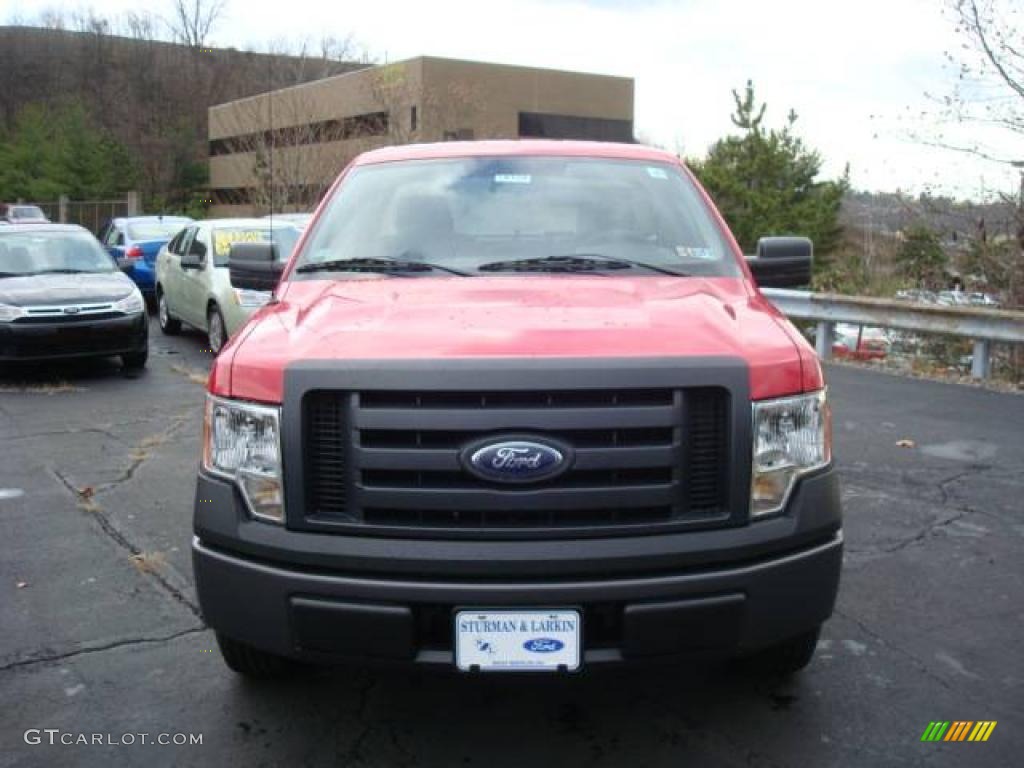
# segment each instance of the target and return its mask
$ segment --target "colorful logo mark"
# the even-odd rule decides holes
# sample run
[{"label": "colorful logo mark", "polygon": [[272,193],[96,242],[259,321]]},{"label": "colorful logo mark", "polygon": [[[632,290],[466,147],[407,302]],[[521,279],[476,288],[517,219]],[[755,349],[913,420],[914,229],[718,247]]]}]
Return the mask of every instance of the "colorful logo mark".
[{"label": "colorful logo mark", "polygon": [[921,742],[950,741],[960,742],[965,741],[988,741],[998,721],[931,721],[921,737]]}]

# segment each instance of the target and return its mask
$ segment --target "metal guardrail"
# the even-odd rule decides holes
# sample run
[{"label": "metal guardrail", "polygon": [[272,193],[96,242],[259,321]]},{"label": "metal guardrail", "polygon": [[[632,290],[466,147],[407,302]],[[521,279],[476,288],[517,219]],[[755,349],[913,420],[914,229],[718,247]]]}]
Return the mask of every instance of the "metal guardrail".
[{"label": "metal guardrail", "polygon": [[1024,312],[973,307],[932,305],[900,300],[766,288],[761,291],[777,308],[789,317],[817,321],[816,350],[821,360],[831,357],[836,323],[843,323],[958,336],[973,339],[972,376],[976,378],[988,378],[991,368],[991,342],[1024,344]]}]

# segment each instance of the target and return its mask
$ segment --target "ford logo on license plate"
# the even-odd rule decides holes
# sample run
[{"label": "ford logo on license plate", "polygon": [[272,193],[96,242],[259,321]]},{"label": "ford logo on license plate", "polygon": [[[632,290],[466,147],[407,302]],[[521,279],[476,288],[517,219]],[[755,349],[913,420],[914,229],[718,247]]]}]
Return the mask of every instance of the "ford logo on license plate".
[{"label": "ford logo on license plate", "polygon": [[534,653],[551,653],[559,651],[564,648],[564,643],[558,639],[550,638],[533,638],[523,643],[524,649]]}]

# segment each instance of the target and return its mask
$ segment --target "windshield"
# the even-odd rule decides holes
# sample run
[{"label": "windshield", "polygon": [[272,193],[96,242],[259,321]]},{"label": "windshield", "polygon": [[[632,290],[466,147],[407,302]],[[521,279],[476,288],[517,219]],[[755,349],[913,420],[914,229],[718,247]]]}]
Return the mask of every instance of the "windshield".
[{"label": "windshield", "polygon": [[269,227],[251,226],[230,226],[214,228],[212,235],[215,266],[227,266],[231,247],[234,243],[245,242],[272,242],[277,245],[277,252],[279,261],[287,261],[300,235],[300,231],[294,226]]},{"label": "windshield", "polygon": [[[460,272],[494,274],[504,271],[568,271],[564,265],[571,262],[574,271],[606,271],[599,260],[621,260],[626,268],[645,267],[644,274],[739,275],[739,268],[717,225],[692,182],[678,168],[668,164],[583,158],[543,157],[482,157],[393,163],[356,167],[327,206],[300,258],[294,279],[322,279],[324,272],[314,265],[353,259],[394,259],[429,263]],[[340,264],[338,278],[350,277]]]},{"label": "windshield", "polygon": [[10,208],[9,214],[9,218],[14,219],[46,220],[45,214],[42,209],[36,206],[16,206]]},{"label": "windshield", "polygon": [[113,272],[116,265],[91,234],[76,232],[50,232],[14,233],[0,232],[0,276],[6,277],[29,275],[50,272]]},{"label": "windshield", "polygon": [[140,221],[128,223],[126,227],[128,238],[133,241],[160,240],[168,240],[184,226],[192,220],[183,218],[174,219],[166,218],[162,220]]}]

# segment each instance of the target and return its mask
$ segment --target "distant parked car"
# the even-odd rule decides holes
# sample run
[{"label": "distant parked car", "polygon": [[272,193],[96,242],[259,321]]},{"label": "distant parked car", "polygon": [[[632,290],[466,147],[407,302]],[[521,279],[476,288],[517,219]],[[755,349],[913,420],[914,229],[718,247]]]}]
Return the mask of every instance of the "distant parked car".
[{"label": "distant parked car", "polygon": [[127,259],[132,265],[125,271],[135,282],[145,296],[155,297],[155,261],[161,247],[193,220],[189,217],[175,216],[136,216],[113,218],[100,232],[99,238],[114,259]]},{"label": "distant parked car", "polygon": [[161,249],[156,262],[156,291],[159,326],[167,334],[176,334],[184,323],[207,333],[211,350],[216,353],[256,310],[269,300],[270,292],[239,289],[232,287],[227,266],[231,245],[241,242],[271,242],[276,246],[277,258],[282,261],[287,260],[301,233],[295,225],[275,218],[273,222],[267,219],[218,219],[195,222],[188,226]]},{"label": "distant parked car", "polygon": [[314,213],[282,213],[278,214],[269,214],[263,218],[279,221],[289,222],[295,225],[300,231],[304,231],[308,226],[313,217]]},{"label": "distant parked car", "polygon": [[121,356],[125,368],[136,369],[145,366],[148,353],[148,321],[141,293],[89,231],[79,226],[55,224],[28,224],[0,228],[0,361],[6,362],[78,357]]},{"label": "distant parked car", "polygon": [[0,204],[0,222],[8,224],[17,224],[48,223],[49,220],[42,209],[36,205],[16,204]]},{"label": "distant parked car", "polygon": [[844,358],[858,360],[878,360],[887,358],[891,346],[891,342],[884,329],[867,326],[862,327],[850,324],[837,324],[832,349],[833,355],[838,358]]},{"label": "distant parked car", "polygon": [[962,291],[956,290],[949,290],[945,291],[940,291],[937,295],[937,304],[945,306],[965,306],[970,304],[968,294]]},{"label": "distant parked car", "polygon": [[970,292],[967,296],[968,303],[973,306],[977,306],[991,308],[998,308],[1000,305],[998,301],[988,294],[980,292]]},{"label": "distant parked car", "polygon": [[938,303],[938,297],[936,293],[932,291],[921,289],[908,289],[897,291],[895,296],[897,299],[929,304],[933,304]]}]

